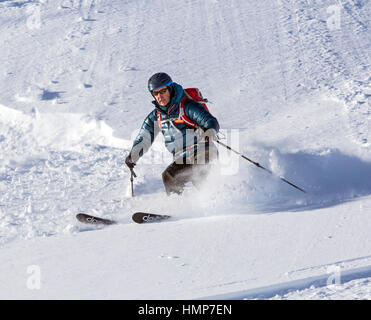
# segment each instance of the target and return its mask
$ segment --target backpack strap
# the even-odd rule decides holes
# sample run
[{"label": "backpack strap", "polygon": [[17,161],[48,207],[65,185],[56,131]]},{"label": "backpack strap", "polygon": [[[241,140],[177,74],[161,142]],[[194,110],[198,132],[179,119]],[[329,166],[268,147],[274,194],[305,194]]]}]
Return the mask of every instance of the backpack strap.
[{"label": "backpack strap", "polygon": [[161,120],[162,122],[162,117],[160,113],[160,111],[159,113],[156,109],[157,121],[160,131],[162,128],[162,124]]},{"label": "backpack strap", "polygon": [[192,121],[185,115],[184,104],[187,99],[190,99],[187,94],[186,92],[185,95],[181,102],[180,101],[179,110],[179,115],[178,119],[173,122],[179,123],[183,123],[183,122],[187,125],[193,127],[191,128],[196,128],[199,126],[194,122]]}]

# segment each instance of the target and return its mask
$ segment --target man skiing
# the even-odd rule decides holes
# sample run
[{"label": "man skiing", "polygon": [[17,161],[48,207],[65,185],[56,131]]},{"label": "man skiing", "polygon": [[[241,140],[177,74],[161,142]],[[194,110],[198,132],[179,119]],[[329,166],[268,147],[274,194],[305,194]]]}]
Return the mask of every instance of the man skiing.
[{"label": "man skiing", "polygon": [[163,181],[167,195],[172,193],[181,194],[187,182],[192,182],[196,187],[200,186],[207,176],[210,169],[210,162],[218,157],[218,151],[215,145],[212,141],[217,139],[217,134],[219,130],[219,123],[203,105],[189,97],[187,93],[182,86],[174,82],[168,74],[160,72],[153,75],[148,81],[148,89],[154,98],[153,103],[155,107],[153,111],[146,117],[143,123],[138,135],[134,141],[133,146],[125,161],[126,165],[132,170],[141,156],[149,149],[160,130],[165,138],[165,146],[173,155],[173,161],[162,174]]}]

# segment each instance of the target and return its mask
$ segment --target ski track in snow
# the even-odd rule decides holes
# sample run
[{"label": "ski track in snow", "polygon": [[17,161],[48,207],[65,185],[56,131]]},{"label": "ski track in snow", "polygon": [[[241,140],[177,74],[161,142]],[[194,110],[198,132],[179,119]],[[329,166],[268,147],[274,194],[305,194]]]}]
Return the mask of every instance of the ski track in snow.
[{"label": "ski track in snow", "polygon": [[[358,263],[362,264],[371,262],[371,256],[348,260],[321,266],[307,268],[300,270],[292,271],[286,274],[288,277],[292,277],[296,274],[303,273],[298,280],[289,281],[261,287],[213,296],[208,296],[199,298],[205,300],[221,300],[262,299],[283,300],[281,299],[291,300],[312,299],[316,300],[321,299],[333,300],[354,299],[368,300],[371,296],[371,265],[367,265],[363,267],[355,267]],[[308,274],[313,274],[314,270],[319,275],[307,277],[303,277],[304,271]],[[347,265],[352,267],[347,269]]]},{"label": "ski track in snow", "polygon": [[[20,241],[62,235],[77,235],[82,232],[96,229],[76,224],[74,213],[83,212],[119,220],[124,228],[133,211],[165,212],[183,220],[228,214],[271,215],[292,212],[308,214],[317,209],[325,209],[355,203],[355,207],[362,207],[362,198],[371,195],[371,156],[369,150],[371,139],[370,17],[371,5],[369,1],[342,0],[331,2],[277,0],[268,2],[222,1],[217,0],[172,2],[166,1],[59,1],[57,6],[53,1],[0,1],[0,79],[4,84],[0,89],[0,245],[7,248]],[[159,140],[136,168],[135,192],[138,198],[130,198],[130,180],[124,162],[136,130],[152,107],[146,87],[148,76],[156,71],[166,71],[185,87],[196,86],[214,103],[209,106],[225,130],[238,129],[240,151],[307,190],[308,194],[304,195],[242,160],[232,160],[238,167],[238,175],[221,175],[228,165],[222,165],[211,178],[215,182],[204,191],[186,190],[184,198],[165,196],[159,173],[171,162],[169,156],[153,165],[152,161],[164,148]],[[270,298],[277,298],[334,297],[323,285],[328,276],[323,267],[294,268],[287,272],[294,280],[275,285],[223,294],[221,298]],[[360,266],[345,259],[336,265],[348,266],[344,286],[369,288],[370,269],[365,258]],[[251,279],[236,278],[226,282],[220,281],[213,287],[227,293],[230,285],[247,286]],[[339,8],[340,28],[331,29],[328,25],[331,4]],[[227,164],[231,154],[223,153],[220,159]],[[315,240],[307,250],[315,249],[318,244]],[[40,20],[33,20],[35,12],[40,12]],[[359,298],[370,296],[360,290]]]}]

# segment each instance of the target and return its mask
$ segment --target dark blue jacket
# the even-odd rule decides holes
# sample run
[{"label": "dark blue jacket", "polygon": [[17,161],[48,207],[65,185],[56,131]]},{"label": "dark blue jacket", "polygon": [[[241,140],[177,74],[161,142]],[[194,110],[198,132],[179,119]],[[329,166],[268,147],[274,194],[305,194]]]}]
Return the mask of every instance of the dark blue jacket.
[{"label": "dark blue jacket", "polygon": [[[216,149],[215,145],[211,142],[199,141],[201,130],[205,131],[209,129],[214,129],[217,133],[219,130],[219,124],[216,118],[211,115],[201,104],[191,99],[186,99],[184,105],[185,115],[193,122],[197,124],[200,129],[196,130],[184,123],[177,123],[173,121],[179,118],[179,107],[184,95],[184,90],[179,84],[173,83],[174,93],[170,103],[165,107],[158,105],[156,101],[151,102],[155,105],[155,109],[145,118],[138,135],[134,141],[131,153],[134,163],[149,149],[160,130],[165,138],[165,146],[173,155],[175,160],[181,157],[184,158],[191,156],[198,149],[206,147],[212,147]],[[161,129],[159,126],[158,115],[161,115]]]}]

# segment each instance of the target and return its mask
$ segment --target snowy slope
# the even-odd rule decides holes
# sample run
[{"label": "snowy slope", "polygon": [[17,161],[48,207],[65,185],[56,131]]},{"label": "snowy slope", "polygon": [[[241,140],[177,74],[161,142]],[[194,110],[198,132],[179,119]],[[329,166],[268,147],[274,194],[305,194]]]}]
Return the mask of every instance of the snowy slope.
[{"label": "snowy slope", "polygon": [[[4,299],[174,299],[215,298],[230,299],[257,298],[301,299],[326,298],[369,299],[371,270],[370,224],[371,206],[371,90],[370,65],[371,39],[369,35],[371,6],[369,1],[246,1],[207,0],[203,1],[117,0],[2,0],[0,4],[0,196],[0,297]],[[213,183],[200,193],[190,188],[183,197],[165,196],[160,173],[172,161],[159,136],[151,151],[136,166],[135,197],[131,199],[129,173],[123,161],[143,120],[152,109],[151,98],[146,89],[148,77],[159,71],[167,72],[184,87],[197,86],[212,103],[209,108],[219,120],[226,137],[224,142],[308,191],[305,195],[221,148],[220,162],[211,178]],[[131,223],[130,216],[133,211],[148,211],[172,214],[174,219],[165,223],[139,226]],[[120,224],[103,229],[83,226],[73,218],[79,211],[119,220]],[[38,276],[39,286],[32,290],[32,276]],[[336,287],[327,285],[331,279],[336,279]]]}]

